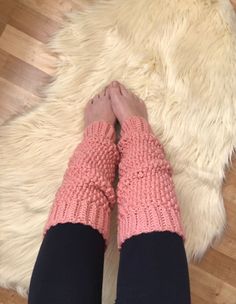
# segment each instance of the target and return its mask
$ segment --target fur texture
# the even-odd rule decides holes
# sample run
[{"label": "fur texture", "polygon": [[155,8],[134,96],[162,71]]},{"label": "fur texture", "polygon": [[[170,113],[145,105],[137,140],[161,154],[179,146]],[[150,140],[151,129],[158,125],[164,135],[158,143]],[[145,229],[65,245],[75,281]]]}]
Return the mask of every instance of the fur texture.
[{"label": "fur texture", "polygon": [[[166,149],[167,156],[173,166],[174,178],[181,209],[186,236],[186,248],[189,258],[200,258],[212,243],[222,235],[226,220],[221,190],[225,167],[229,164],[232,152],[236,144],[236,27],[236,18],[232,7],[228,0],[138,0],[112,0],[100,2],[81,13],[76,12],[70,15],[68,21],[52,42],[51,47],[58,55],[58,71],[56,81],[47,89],[47,97],[43,103],[26,115],[18,117],[0,128],[0,285],[13,288],[22,294],[26,294],[32,269],[42,238],[43,228],[56,191],[61,182],[70,155],[82,137],[83,123],[83,112],[86,101],[112,80],[116,79],[124,83],[147,102],[151,126]],[[114,238],[107,254],[103,299],[105,303],[113,303],[115,290],[117,259],[116,242]]]}]

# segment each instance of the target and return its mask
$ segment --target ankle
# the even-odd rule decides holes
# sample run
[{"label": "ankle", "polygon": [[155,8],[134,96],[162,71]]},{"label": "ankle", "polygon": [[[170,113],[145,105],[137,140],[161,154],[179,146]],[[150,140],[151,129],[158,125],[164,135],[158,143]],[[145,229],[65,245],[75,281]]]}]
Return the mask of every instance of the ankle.
[{"label": "ankle", "polygon": [[133,132],[142,132],[154,134],[149,123],[144,117],[133,115],[135,116],[131,116],[123,121],[121,125],[122,129],[122,134]]},{"label": "ankle", "polygon": [[115,132],[114,125],[106,121],[101,120],[99,121],[95,121],[91,123],[85,128],[84,133],[84,138],[93,137],[100,138],[101,140],[106,139],[108,139],[114,142],[115,140],[116,135]]}]

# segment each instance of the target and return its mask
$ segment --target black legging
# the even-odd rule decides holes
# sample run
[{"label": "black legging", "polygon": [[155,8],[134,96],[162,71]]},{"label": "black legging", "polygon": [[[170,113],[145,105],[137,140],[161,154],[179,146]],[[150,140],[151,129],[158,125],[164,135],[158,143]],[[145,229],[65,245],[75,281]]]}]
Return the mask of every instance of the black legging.
[{"label": "black legging", "polygon": [[[69,224],[59,224],[48,231],[42,243],[32,275],[29,293],[29,304],[101,304],[101,299],[105,243],[101,234],[89,226],[67,223]],[[116,304],[190,304],[190,293],[187,261],[182,239],[177,234],[169,232],[153,232],[151,233],[138,235],[126,240],[121,249],[117,288],[117,297]]]}]

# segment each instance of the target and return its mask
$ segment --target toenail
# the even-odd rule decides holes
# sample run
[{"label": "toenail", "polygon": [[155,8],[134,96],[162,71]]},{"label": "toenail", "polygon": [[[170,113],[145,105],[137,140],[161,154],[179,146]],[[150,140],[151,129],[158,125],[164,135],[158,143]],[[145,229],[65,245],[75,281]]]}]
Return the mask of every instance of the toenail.
[{"label": "toenail", "polygon": [[114,81],[112,82],[113,86],[118,86],[118,82],[116,81]]}]

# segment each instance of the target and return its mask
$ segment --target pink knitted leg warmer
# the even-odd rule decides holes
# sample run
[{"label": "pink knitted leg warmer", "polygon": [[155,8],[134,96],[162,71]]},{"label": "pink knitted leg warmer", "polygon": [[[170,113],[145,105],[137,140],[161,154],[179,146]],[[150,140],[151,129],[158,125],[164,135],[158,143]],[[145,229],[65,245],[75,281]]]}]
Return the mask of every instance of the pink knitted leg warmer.
[{"label": "pink knitted leg warmer", "polygon": [[95,122],[89,125],[85,131],[83,141],[79,144],[70,160],[61,186],[58,191],[47,222],[45,228],[45,233],[52,226],[62,223],[81,223],[90,226],[99,231],[107,242],[109,237],[110,214],[111,208],[115,202],[115,193],[112,185],[115,175],[115,169],[118,162],[118,152],[114,142],[115,136],[114,127],[105,122]]},{"label": "pink knitted leg warmer", "polygon": [[118,247],[121,248],[122,243],[127,239],[135,235],[156,231],[166,231],[175,232],[183,237],[183,231],[180,220],[180,213],[172,179],[171,168],[165,157],[164,151],[161,145],[153,134],[149,125],[145,119],[133,116],[122,124],[121,139],[118,146],[121,156],[119,171],[120,180],[118,186]]}]

